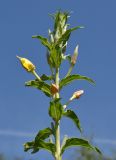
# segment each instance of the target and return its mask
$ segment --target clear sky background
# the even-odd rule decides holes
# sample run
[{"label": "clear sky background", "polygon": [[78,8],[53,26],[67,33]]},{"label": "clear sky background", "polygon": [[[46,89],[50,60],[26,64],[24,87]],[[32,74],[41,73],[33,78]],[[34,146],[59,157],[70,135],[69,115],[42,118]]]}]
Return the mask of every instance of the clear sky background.
[{"label": "clear sky background", "polygon": [[[47,36],[48,28],[52,29],[53,21],[48,15],[50,13],[54,13],[59,9],[66,11],[72,11],[71,17],[69,21],[72,27],[79,25],[84,25],[86,28],[73,32],[67,50],[67,54],[73,53],[74,48],[78,44],[80,45],[78,62],[75,67],[73,73],[81,74],[93,78],[96,82],[95,86],[91,85],[87,82],[83,81],[77,81],[63,90],[62,95],[64,98],[64,103],[72,94],[72,93],[78,89],[84,89],[85,93],[83,97],[78,101],[73,102],[68,108],[73,108],[80,118],[82,126],[84,129],[84,135],[87,136],[94,135],[94,140],[104,153],[109,155],[112,148],[116,149],[116,127],[115,123],[116,119],[116,55],[116,0],[69,0],[19,0],[0,0],[0,80],[0,152],[5,153],[8,155],[13,156],[19,155],[25,157],[26,160],[30,157],[36,158],[38,156],[42,159],[52,159],[46,152],[41,152],[36,155],[31,156],[29,153],[24,153],[22,144],[27,141],[32,140],[34,136],[39,130],[49,126],[50,122],[50,119],[47,114],[49,103],[49,98],[47,98],[38,90],[31,88],[25,88],[24,82],[33,79],[33,75],[27,73],[20,65],[16,57],[16,55],[29,58],[37,67],[37,71],[40,75],[50,73],[45,57],[46,49],[41,45],[39,41],[31,38],[32,35],[41,34],[39,35]],[[65,119],[62,119],[62,138],[65,133],[71,136],[80,136],[72,122]],[[62,66],[61,78],[65,75],[68,69],[68,63]]]}]

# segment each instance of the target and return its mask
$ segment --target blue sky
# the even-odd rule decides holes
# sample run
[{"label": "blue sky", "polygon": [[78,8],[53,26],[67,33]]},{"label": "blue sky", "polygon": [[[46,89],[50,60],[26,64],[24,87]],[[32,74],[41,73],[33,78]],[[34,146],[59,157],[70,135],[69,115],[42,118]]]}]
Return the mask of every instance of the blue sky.
[{"label": "blue sky", "polygon": [[[72,11],[71,17],[69,21],[72,27],[78,25],[84,25],[86,29],[75,31],[72,35],[68,45],[67,54],[73,53],[75,46],[79,43],[79,58],[73,72],[91,77],[96,81],[96,85],[94,86],[84,81],[74,82],[72,86],[69,86],[63,90],[62,95],[66,101],[76,89],[84,89],[85,93],[83,97],[78,101],[73,102],[69,107],[75,110],[75,112],[79,115],[84,132],[85,135],[94,135],[98,146],[108,155],[111,147],[116,148],[115,142],[116,138],[116,127],[115,123],[116,117],[116,84],[115,86],[116,78],[116,56],[115,52],[116,48],[116,22],[115,18],[116,12],[115,8],[116,4],[116,0],[99,0],[95,1],[91,0],[86,1],[82,0],[73,0],[69,1],[63,0],[50,1],[42,0],[24,0],[17,1],[15,0],[5,1],[0,0],[0,67],[1,71],[0,88],[0,145],[0,152],[6,153],[12,156],[15,156],[15,154],[24,156],[26,158],[31,155],[23,152],[22,144],[27,141],[32,139],[34,134],[38,132],[38,130],[49,126],[50,122],[50,119],[47,114],[47,109],[49,105],[49,99],[45,97],[42,93],[35,89],[24,87],[24,82],[35,78],[22,69],[16,57],[16,55],[29,58],[37,67],[37,71],[40,75],[44,73],[49,74],[49,70],[45,58],[45,49],[38,41],[31,38],[32,35],[41,34],[39,35],[47,36],[48,28],[52,28],[53,21],[47,14],[52,13],[59,9],[68,11]],[[62,124],[62,135],[67,134],[71,136],[77,136],[80,134],[69,120],[67,123],[66,119],[63,119]],[[68,64],[64,64],[62,67],[61,78],[65,75],[68,69]],[[33,156],[34,157],[39,156],[44,159],[49,155],[42,152],[41,153]]]}]

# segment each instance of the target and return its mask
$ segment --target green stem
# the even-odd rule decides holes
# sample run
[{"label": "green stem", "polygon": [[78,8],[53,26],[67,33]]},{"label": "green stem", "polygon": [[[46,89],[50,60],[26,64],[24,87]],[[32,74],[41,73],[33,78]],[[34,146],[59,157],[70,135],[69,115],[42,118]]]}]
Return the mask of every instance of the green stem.
[{"label": "green stem", "polygon": [[71,73],[74,66],[75,65],[71,65],[68,71],[68,72],[65,77],[69,76]]},{"label": "green stem", "polygon": [[[57,160],[62,160],[62,158],[60,154],[61,153],[60,140],[60,122],[61,121],[57,122],[56,122],[55,126],[56,124],[55,138],[56,151],[55,158]],[[60,68],[56,69],[56,84],[59,88],[59,69]],[[56,94],[55,98],[59,98],[60,97],[58,92],[57,94],[56,92]]]},{"label": "green stem", "polygon": [[41,78],[39,76],[35,71],[35,69],[32,73],[40,82],[41,80]]}]

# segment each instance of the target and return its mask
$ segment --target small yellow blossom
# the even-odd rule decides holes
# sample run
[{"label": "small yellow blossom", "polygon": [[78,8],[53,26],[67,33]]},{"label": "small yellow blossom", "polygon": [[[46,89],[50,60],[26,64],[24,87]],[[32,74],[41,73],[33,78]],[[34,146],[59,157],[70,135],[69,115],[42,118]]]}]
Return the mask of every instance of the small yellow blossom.
[{"label": "small yellow blossom", "polygon": [[51,94],[53,95],[57,93],[58,93],[59,89],[57,85],[52,83],[51,88]]},{"label": "small yellow blossom", "polygon": [[83,90],[79,90],[79,91],[74,92],[72,98],[71,96],[70,101],[74,100],[72,99],[76,99],[80,98],[80,96],[85,92]]},{"label": "small yellow blossom", "polygon": [[35,65],[29,60],[28,59],[17,56],[16,57],[21,61],[19,62],[23,65],[22,66],[27,70],[25,71],[32,72],[35,70]]}]

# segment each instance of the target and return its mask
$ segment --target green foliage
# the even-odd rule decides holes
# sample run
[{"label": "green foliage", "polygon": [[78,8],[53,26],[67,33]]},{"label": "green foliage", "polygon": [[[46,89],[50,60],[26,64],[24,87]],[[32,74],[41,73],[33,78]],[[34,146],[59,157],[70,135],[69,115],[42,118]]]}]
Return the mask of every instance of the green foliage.
[{"label": "green foliage", "polygon": [[81,133],[82,131],[82,130],[79,119],[75,113],[73,112],[75,111],[69,110],[68,110],[64,112],[63,115],[64,116],[71,119],[79,130]]},{"label": "green foliage", "polygon": [[62,148],[61,153],[62,155],[64,151],[68,148],[76,146],[81,146],[85,147],[89,149],[91,149],[100,153],[100,151],[97,151],[99,150],[95,148],[97,147],[93,147],[87,140],[78,138],[70,138],[66,140],[66,142]]},{"label": "green foliage", "polygon": [[61,119],[63,112],[63,108],[60,102],[60,99],[55,99],[54,101],[50,102],[49,113],[49,114],[53,119],[53,120],[57,122]]},{"label": "green foliage", "polygon": [[45,93],[46,96],[50,97],[51,95],[50,89],[50,85],[49,85],[43,81],[33,80],[31,81],[29,81],[25,83],[25,86],[32,87],[36,88],[40,90],[44,93]]},{"label": "green foliage", "polygon": [[44,141],[45,140],[51,136],[49,135],[52,135],[53,134],[51,129],[50,128],[46,128],[44,129],[39,131],[39,132],[36,136],[34,141],[25,143],[24,146],[24,151],[27,151],[31,149],[33,151],[30,153],[35,153],[39,151],[40,149],[44,149],[52,153],[53,155],[55,151],[55,145],[52,143]]},{"label": "green foliage", "polygon": [[92,79],[85,76],[79,75],[72,75],[68,76],[64,78],[61,80],[59,85],[61,90],[62,88],[62,87],[67,85],[71,83],[72,81],[77,80],[87,80],[89,82],[94,84],[95,83]]},{"label": "green foliage", "polygon": [[84,27],[78,26],[77,27],[71,28],[66,31],[58,40],[56,43],[56,46],[60,46],[60,45],[64,46],[69,39],[72,31],[74,31],[78,29],[82,28]]},{"label": "green foliage", "polygon": [[38,35],[34,36],[32,36],[32,38],[36,38],[40,40],[42,44],[50,50],[51,49],[51,45],[48,40],[48,39]]},{"label": "green foliage", "polygon": [[36,135],[35,140],[36,141],[40,140],[40,139],[44,140],[50,136],[51,134],[52,136],[52,132],[51,128],[45,128],[44,130],[40,130],[38,134]]}]

